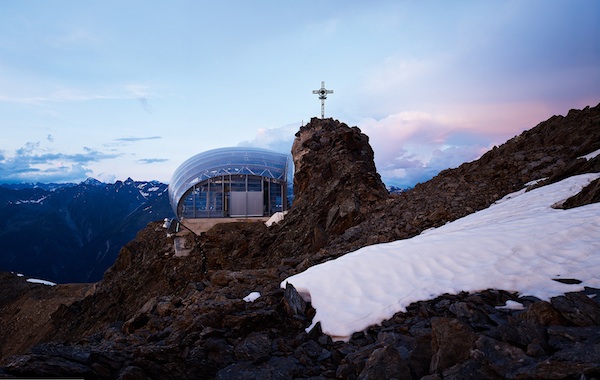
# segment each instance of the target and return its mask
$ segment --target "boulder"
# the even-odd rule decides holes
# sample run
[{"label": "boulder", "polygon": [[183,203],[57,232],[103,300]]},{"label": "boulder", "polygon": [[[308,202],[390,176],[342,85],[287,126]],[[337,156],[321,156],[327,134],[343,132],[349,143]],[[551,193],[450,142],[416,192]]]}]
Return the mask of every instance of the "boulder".
[{"label": "boulder", "polygon": [[432,355],[430,367],[430,372],[439,372],[469,358],[471,350],[475,345],[477,339],[476,335],[469,326],[455,319],[440,317],[436,317],[431,320],[432,339]]}]

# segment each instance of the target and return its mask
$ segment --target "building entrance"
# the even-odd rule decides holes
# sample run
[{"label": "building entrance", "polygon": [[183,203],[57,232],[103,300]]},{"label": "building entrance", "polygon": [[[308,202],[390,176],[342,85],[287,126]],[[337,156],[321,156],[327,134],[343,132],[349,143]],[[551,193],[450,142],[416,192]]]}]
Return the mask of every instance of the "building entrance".
[{"label": "building entrance", "polygon": [[231,192],[230,197],[230,216],[234,217],[253,216],[264,216],[263,203],[263,196],[262,192]]},{"label": "building entrance", "polygon": [[179,214],[186,218],[257,217],[267,216],[279,211],[283,211],[285,184],[279,181],[259,176],[243,175],[227,175],[213,178],[196,184],[186,192],[180,205]]}]

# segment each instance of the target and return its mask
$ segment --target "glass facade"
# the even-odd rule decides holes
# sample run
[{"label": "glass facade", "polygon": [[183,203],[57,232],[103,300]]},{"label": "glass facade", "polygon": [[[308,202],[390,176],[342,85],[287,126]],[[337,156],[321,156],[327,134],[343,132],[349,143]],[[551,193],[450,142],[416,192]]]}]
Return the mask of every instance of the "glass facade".
[{"label": "glass facade", "polygon": [[289,155],[279,153],[263,149],[235,147],[237,148],[222,148],[203,152],[187,160],[174,172],[169,185],[169,198],[172,208],[179,219],[192,218],[269,216],[278,211],[284,211],[287,207],[287,179],[291,161]]}]

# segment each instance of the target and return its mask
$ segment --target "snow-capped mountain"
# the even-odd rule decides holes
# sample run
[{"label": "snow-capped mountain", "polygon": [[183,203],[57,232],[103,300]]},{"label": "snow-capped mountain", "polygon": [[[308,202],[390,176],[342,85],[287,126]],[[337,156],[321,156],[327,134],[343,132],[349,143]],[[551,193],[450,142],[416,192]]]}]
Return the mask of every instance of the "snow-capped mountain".
[{"label": "snow-capped mountain", "polygon": [[144,182],[135,181],[130,178],[110,184],[103,183],[91,177],[78,184],[40,184],[0,185],[0,264],[0,270],[14,271],[60,283],[67,282],[90,282],[99,280],[104,272],[114,261],[121,247],[133,238],[137,232],[151,221],[163,219],[172,215],[167,196],[167,185],[156,181]]}]

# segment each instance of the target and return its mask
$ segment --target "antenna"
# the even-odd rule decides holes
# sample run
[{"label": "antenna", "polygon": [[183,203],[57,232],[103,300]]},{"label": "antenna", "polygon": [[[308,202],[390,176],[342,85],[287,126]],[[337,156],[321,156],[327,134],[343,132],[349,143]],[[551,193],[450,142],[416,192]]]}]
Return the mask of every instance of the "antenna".
[{"label": "antenna", "polygon": [[326,98],[327,100],[327,94],[329,94],[333,93],[333,90],[327,90],[325,87],[325,83],[323,80],[321,83],[321,88],[318,90],[313,90],[312,93],[314,94],[318,94],[321,101],[321,118],[324,119],[324,102]]}]

